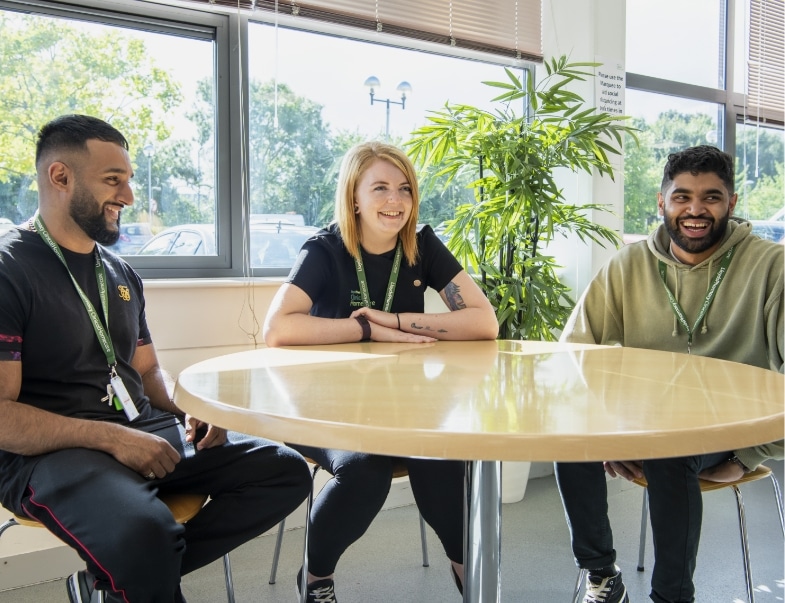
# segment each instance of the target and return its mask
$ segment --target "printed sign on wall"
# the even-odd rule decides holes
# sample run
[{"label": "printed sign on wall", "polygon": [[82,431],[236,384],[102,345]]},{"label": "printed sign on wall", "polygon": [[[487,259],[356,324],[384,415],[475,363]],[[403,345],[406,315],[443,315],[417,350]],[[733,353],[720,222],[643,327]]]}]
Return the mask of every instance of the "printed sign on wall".
[{"label": "printed sign on wall", "polygon": [[595,57],[595,62],[602,64],[595,68],[595,105],[598,111],[614,115],[623,115],[625,106],[625,71],[623,63],[617,60],[608,60],[601,57]]}]

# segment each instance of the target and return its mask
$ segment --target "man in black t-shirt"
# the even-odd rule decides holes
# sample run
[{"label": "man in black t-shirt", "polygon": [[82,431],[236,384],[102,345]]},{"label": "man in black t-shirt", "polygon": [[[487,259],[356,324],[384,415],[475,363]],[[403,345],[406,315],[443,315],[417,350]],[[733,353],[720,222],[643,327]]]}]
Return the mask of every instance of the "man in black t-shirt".
[{"label": "man in black t-shirt", "polygon": [[[278,523],[304,500],[311,485],[307,466],[299,454],[276,443],[235,434],[183,414],[170,400],[146,322],[142,281],[126,262],[99,246],[117,241],[121,211],[134,202],[129,182],[133,174],[125,138],[110,125],[93,117],[70,115],[56,119],[40,129],[36,151],[39,195],[39,211],[26,225],[0,236],[0,500],[7,509],[34,518],[76,550],[88,567],[67,581],[70,601],[88,601],[104,590],[107,601],[183,602],[179,577],[214,560]],[[157,492],[209,494],[210,502],[185,525],[178,525]]]}]

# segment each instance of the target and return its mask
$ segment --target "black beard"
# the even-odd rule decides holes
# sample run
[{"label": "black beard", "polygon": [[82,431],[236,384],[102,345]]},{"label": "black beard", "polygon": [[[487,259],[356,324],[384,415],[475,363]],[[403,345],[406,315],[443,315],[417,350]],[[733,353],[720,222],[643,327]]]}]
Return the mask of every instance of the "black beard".
[{"label": "black beard", "polygon": [[[697,218],[691,217],[678,219],[665,215],[664,224],[672,242],[687,253],[695,254],[704,252],[722,240],[726,230],[730,215],[730,210],[725,215],[716,222],[713,217],[703,218]],[[679,222],[688,219],[696,219],[705,220],[711,222],[711,228],[708,234],[699,239],[695,239],[684,236],[679,229]]]},{"label": "black beard", "polygon": [[71,201],[69,212],[70,216],[89,238],[104,246],[111,246],[118,241],[120,234],[120,217],[118,214],[117,230],[109,230],[103,212],[103,208],[94,196],[82,188],[77,186]]}]

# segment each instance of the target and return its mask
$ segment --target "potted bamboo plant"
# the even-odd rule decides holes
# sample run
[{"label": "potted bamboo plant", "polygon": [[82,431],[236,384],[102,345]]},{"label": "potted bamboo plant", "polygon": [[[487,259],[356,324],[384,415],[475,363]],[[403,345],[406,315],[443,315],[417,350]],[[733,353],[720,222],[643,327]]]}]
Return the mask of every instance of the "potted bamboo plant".
[{"label": "potted bamboo plant", "polygon": [[623,134],[635,132],[624,117],[598,112],[568,87],[571,83],[593,77],[594,63],[570,63],[565,56],[545,63],[546,77],[536,84],[530,79],[523,82],[507,68],[508,82],[483,82],[502,91],[492,102],[499,103],[494,112],[467,105],[447,103],[442,109],[430,112],[429,123],[413,132],[405,146],[415,164],[422,170],[426,184],[429,177],[451,180],[469,178],[475,202],[457,206],[454,218],[447,223],[448,245],[462,264],[477,276],[480,285],[495,308],[500,326],[499,338],[555,340],[575,304],[567,286],[559,280],[554,259],[546,254],[547,246],[557,235],[573,233],[583,240],[618,246],[619,237],[613,230],[591,221],[586,215],[593,210],[606,211],[603,205],[566,199],[553,174],[560,168],[615,177],[608,156],[621,153]]}]

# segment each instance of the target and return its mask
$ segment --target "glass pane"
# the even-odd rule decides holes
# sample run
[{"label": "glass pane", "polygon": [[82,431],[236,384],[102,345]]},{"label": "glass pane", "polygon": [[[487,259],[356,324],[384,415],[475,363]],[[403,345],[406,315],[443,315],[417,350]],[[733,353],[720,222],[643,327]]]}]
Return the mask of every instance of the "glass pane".
[{"label": "glass pane", "polygon": [[187,230],[180,233],[172,247],[170,254],[175,255],[204,255],[206,252],[202,235],[198,232]]},{"label": "glass pane", "polygon": [[629,72],[713,88],[724,88],[724,9],[725,0],[662,0],[655,2],[648,0],[629,0],[626,4],[626,70]]},{"label": "glass pane", "polygon": [[162,232],[143,245],[138,252],[139,255],[169,255],[169,250],[174,241],[177,236],[177,233],[171,232]]},{"label": "glass pane", "polygon": [[657,196],[662,178],[662,170],[669,154],[694,145],[709,144],[721,147],[724,136],[721,127],[722,105],[627,89],[626,94],[626,113],[633,117],[635,127],[639,128],[639,146],[630,140],[626,141],[624,158],[625,218],[624,230],[627,241],[638,239],[655,229],[659,222],[657,207]]},{"label": "glass pane", "polygon": [[4,66],[0,72],[0,114],[4,129],[0,135],[0,218],[19,224],[31,216],[37,205],[33,146],[37,129],[57,115],[78,112],[108,120],[127,137],[135,172],[135,204],[122,211],[121,238],[113,248],[120,254],[135,255],[154,235],[168,227],[184,223],[214,223],[216,211],[214,191],[215,177],[214,42],[103,24],[0,10],[0,55]]},{"label": "glass pane", "polygon": [[785,148],[785,135],[782,129],[754,125],[736,124],[736,186],[739,197],[735,214],[753,221],[753,231],[763,237],[778,241],[783,239],[785,224],[785,180],[784,176]]},{"label": "glass pane", "polygon": [[[360,141],[386,138],[398,145],[409,139],[411,131],[425,124],[426,111],[441,109],[446,101],[489,107],[498,89],[483,85],[483,81],[503,81],[507,79],[501,66],[290,29],[252,22],[249,27],[250,114],[250,194],[252,218],[273,221],[279,216],[295,225],[322,227],[332,219],[337,163],[349,147]],[[471,199],[471,192],[456,185],[452,194],[444,194],[444,190],[423,191],[419,221],[435,226],[453,215],[453,209],[459,201]],[[254,266],[280,266],[294,260],[290,247],[298,245],[299,233],[286,242],[288,261],[280,249],[274,254],[266,242],[260,245],[258,254],[252,250],[251,261]],[[371,75],[378,79],[372,102],[369,89],[363,85]],[[252,225],[251,244],[262,240]],[[460,77],[435,77],[435,74],[460,74]]]}]

